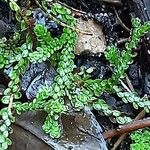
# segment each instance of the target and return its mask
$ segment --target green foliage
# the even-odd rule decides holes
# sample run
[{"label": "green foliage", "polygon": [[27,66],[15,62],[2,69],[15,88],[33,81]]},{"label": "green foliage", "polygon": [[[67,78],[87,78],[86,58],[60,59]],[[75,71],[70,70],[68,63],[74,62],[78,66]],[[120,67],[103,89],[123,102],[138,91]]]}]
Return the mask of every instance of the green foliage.
[{"label": "green foliage", "polygon": [[2,110],[1,108],[0,115],[2,119],[2,122],[0,124],[0,149],[4,150],[9,148],[7,147],[12,144],[12,143],[8,136],[9,136],[9,134],[11,131],[12,130],[10,126],[11,126],[11,122],[12,123],[15,121],[13,116],[12,115],[11,110],[8,108],[3,108]]},{"label": "green foliage", "polygon": [[59,138],[61,135],[61,128],[59,122],[58,122],[56,118],[55,120],[55,116],[49,115],[46,117],[46,119],[43,126],[43,130],[52,137],[55,138]]},{"label": "green foliage", "polygon": [[[100,95],[104,92],[116,92],[122,98],[125,103],[128,102],[132,103],[135,108],[138,106],[143,108],[148,112],[150,108],[149,105],[149,101],[145,98],[140,99],[136,93],[123,92],[115,85],[119,83],[121,78],[123,78],[125,71],[132,62],[132,49],[134,49],[138,43],[141,37],[150,31],[150,22],[146,22],[142,26],[139,19],[132,20],[133,26],[134,27],[131,34],[131,39],[129,43],[126,43],[125,49],[121,52],[114,46],[109,46],[105,52],[105,56],[113,67],[114,68],[112,77],[104,80],[96,79],[95,80],[91,79],[89,73],[92,71],[91,68],[86,71],[82,71],[79,73],[74,73],[74,47],[76,42],[77,34],[75,29],[76,21],[69,10],[59,4],[55,3],[52,5],[49,17],[63,28],[62,33],[59,37],[52,37],[51,34],[43,24],[36,24],[33,30],[33,35],[35,36],[36,42],[32,40],[32,36],[27,31],[24,40],[20,46],[20,38],[22,35],[22,31],[28,29],[27,20],[31,13],[30,11],[24,16],[21,15],[20,8],[13,0],[11,0],[9,4],[11,9],[16,12],[16,17],[20,24],[20,28],[21,34],[15,33],[11,39],[7,40],[4,38],[0,40],[0,69],[10,68],[9,75],[10,81],[7,88],[5,90],[1,102],[9,106],[0,111],[2,122],[0,125],[0,149],[6,149],[11,143],[8,136],[11,131],[10,125],[13,123],[14,119],[11,109],[13,109],[20,115],[21,113],[29,110],[34,111],[42,110],[46,112],[47,116],[43,125],[43,130],[53,138],[57,138],[62,135],[60,119],[61,114],[69,112],[70,108],[76,111],[81,111],[85,106],[89,106],[92,109],[100,110],[107,116],[114,117],[118,123],[122,124],[130,122],[131,118],[123,115],[123,113],[117,110],[113,110],[104,100],[100,99]],[[55,64],[57,74],[54,79],[54,83],[50,87],[46,86],[42,87],[38,92],[35,99],[31,102],[20,103],[19,99],[21,98],[20,87],[20,76],[23,74],[30,63],[41,62],[47,60]],[[42,8],[47,10],[46,5],[46,1],[41,1]]]},{"label": "green foliage", "polygon": [[71,11],[68,9],[67,9],[59,4],[60,3],[56,3],[52,9],[52,14],[56,16],[59,15],[60,15],[60,18],[63,23],[65,23],[70,26],[73,27],[76,25],[76,22],[74,18],[71,14]]},{"label": "green foliage", "polygon": [[126,116],[122,116],[122,113],[120,111],[116,110],[112,110],[108,104],[102,99],[97,100],[94,104],[93,102],[93,105],[94,109],[97,110],[101,110],[104,114],[104,115],[112,117],[110,116],[112,116],[116,118],[116,120],[119,124],[123,124],[131,122],[133,120],[131,118]]},{"label": "green foliage", "polygon": [[119,97],[123,99],[121,100],[125,103],[130,103],[134,105],[132,106],[136,109],[139,109],[139,107],[144,109],[148,114],[150,110],[150,101],[146,96],[141,98],[137,95],[139,94],[135,92],[125,92],[120,88],[116,86],[114,86],[114,89]]},{"label": "green foliage", "polygon": [[130,144],[130,150],[149,150],[150,144],[150,130],[149,129],[145,129],[143,130],[139,130],[132,133],[130,137],[131,137],[132,141],[132,144]]}]

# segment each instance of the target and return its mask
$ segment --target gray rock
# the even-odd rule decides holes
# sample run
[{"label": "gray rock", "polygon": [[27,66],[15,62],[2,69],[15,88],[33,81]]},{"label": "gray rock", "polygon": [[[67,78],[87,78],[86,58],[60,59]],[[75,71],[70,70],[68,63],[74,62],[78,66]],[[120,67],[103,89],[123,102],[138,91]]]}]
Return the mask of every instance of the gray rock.
[{"label": "gray rock", "polygon": [[[89,108],[85,108],[84,112],[80,113],[75,113],[66,115],[62,115],[61,119],[62,121],[63,128],[63,132],[62,136],[58,139],[51,139],[48,135],[43,132],[42,127],[43,122],[46,115],[44,112],[27,112],[23,114],[19,117],[18,118],[16,122],[15,127],[13,125],[14,132],[11,137],[13,141],[13,145],[11,146],[11,150],[26,150],[26,145],[29,145],[28,150],[32,150],[35,147],[34,144],[38,145],[40,147],[45,146],[44,149],[48,150],[52,148],[52,149],[59,150],[107,150],[106,144],[103,138],[102,134],[102,130],[100,126],[96,120],[95,117]],[[37,139],[37,141],[36,141],[30,137],[34,135]],[[19,131],[18,128],[22,128],[24,133],[20,133],[20,129]],[[47,147],[42,144],[47,144]],[[38,147],[36,150],[40,150]],[[27,134],[29,135],[25,137],[24,135],[28,135]],[[40,138],[40,142],[38,142],[39,140]]]},{"label": "gray rock", "polygon": [[56,75],[56,72],[52,66],[48,66],[45,61],[41,63],[32,63],[22,77],[21,83],[21,87],[22,89],[26,94],[27,98],[31,100],[34,99],[38,91],[41,87],[46,85],[50,86],[53,83],[55,75]]}]

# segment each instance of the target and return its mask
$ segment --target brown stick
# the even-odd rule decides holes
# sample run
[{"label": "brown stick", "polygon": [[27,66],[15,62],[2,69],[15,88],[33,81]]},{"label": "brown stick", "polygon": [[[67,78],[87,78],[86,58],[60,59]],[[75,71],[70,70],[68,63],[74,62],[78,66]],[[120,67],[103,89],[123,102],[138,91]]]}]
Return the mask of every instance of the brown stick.
[{"label": "brown stick", "polygon": [[11,110],[13,103],[14,95],[12,94],[9,101],[8,109]]},{"label": "brown stick", "polygon": [[103,135],[104,139],[108,139],[114,137],[114,136],[118,136],[124,133],[134,131],[138,129],[141,129],[146,127],[150,127],[150,118],[146,118],[146,119],[135,121],[132,122],[128,124],[122,126],[118,126],[120,127],[112,130],[110,130],[108,131],[103,133]]},{"label": "brown stick", "polygon": [[59,1],[58,2],[58,3],[64,6],[72,11],[79,13],[83,15],[84,14],[86,14],[86,12],[76,9],[66,4]]},{"label": "brown stick", "polygon": [[[115,143],[112,149],[110,150],[116,150],[117,148],[120,144],[126,137],[128,134],[129,133],[125,133],[121,135]],[[145,111],[143,110],[135,117],[134,121],[138,120],[144,117],[145,115]]]},{"label": "brown stick", "polygon": [[116,9],[115,8],[114,6],[113,8],[115,13],[118,20],[120,24],[127,32],[131,32],[131,30],[124,24],[120,18]]},{"label": "brown stick", "polygon": [[121,44],[129,41],[129,38],[122,38],[118,40],[117,43],[117,44]]},{"label": "brown stick", "polygon": [[135,91],[130,79],[129,78],[127,74],[126,73],[125,79],[126,77],[126,81],[131,91],[134,92]]}]

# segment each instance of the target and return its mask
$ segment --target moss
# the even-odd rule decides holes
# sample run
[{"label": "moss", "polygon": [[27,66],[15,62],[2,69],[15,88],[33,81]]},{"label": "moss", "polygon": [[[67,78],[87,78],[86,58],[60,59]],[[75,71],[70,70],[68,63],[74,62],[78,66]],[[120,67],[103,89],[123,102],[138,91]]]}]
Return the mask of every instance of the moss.
[{"label": "moss", "polygon": [[130,150],[149,150],[150,148],[150,130],[149,128],[147,129],[139,130],[132,133],[130,137],[131,137],[132,143],[130,146]]}]

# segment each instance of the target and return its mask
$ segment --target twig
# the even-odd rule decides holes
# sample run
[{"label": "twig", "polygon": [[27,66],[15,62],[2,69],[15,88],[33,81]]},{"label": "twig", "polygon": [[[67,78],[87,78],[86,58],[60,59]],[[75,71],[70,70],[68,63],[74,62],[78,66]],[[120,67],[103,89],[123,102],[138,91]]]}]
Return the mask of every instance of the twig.
[{"label": "twig", "polygon": [[121,44],[129,41],[129,38],[122,38],[118,40],[117,43],[117,44]]},{"label": "twig", "polygon": [[[116,150],[117,148],[126,137],[128,134],[129,133],[124,133],[124,135],[123,133],[115,143],[112,149],[110,150]],[[128,88],[123,82],[122,80],[121,83],[126,90],[129,91],[128,86],[133,93],[135,91],[133,86],[127,74],[126,75],[125,78],[126,76],[126,82],[127,80]],[[145,110],[142,110],[136,117],[134,120],[135,121],[140,119],[144,117],[145,115]]]},{"label": "twig", "polygon": [[124,133],[133,131],[147,127],[150,127],[150,118],[146,118],[146,119],[134,121],[128,124],[120,126],[118,128],[111,130],[108,131],[103,133],[103,135],[104,139],[108,139],[113,137],[118,136]]},{"label": "twig", "polygon": [[125,79],[126,77],[126,81],[128,85],[128,86],[133,93],[135,91],[130,79],[129,78],[127,74],[126,73]]},{"label": "twig", "polygon": [[13,103],[13,99],[14,95],[12,94],[9,101],[8,110],[11,110]]},{"label": "twig", "polygon": [[[112,149],[110,150],[116,150],[117,148],[126,137],[128,134],[129,133],[125,133],[121,135],[115,143]],[[126,79],[128,86],[128,87],[123,83],[122,81],[122,85],[125,86],[123,87],[129,90],[128,88],[129,87],[132,92],[134,92],[135,91],[133,86],[127,74],[126,75]],[[145,111],[144,110],[142,111],[138,114],[134,120],[135,121],[140,119],[144,117],[145,115]]]},{"label": "twig", "polygon": [[128,92],[132,92],[131,91],[128,87],[123,81],[119,79],[121,83],[121,84]]},{"label": "twig", "polygon": [[[112,149],[110,150],[116,150],[121,143],[126,137],[128,134],[129,133],[124,133],[124,135],[123,133],[115,143]],[[135,117],[134,121],[138,120],[144,117],[145,115],[145,111],[143,110]]]},{"label": "twig", "polygon": [[122,4],[121,0],[96,0],[99,2],[106,2],[111,4],[122,5]]},{"label": "twig", "polygon": [[86,14],[86,12],[79,10],[67,5],[68,4],[63,3],[59,1],[56,2],[62,5],[71,10],[84,15]]},{"label": "twig", "polygon": [[115,13],[118,20],[120,24],[126,31],[131,32],[131,30],[123,23],[118,14],[117,10],[113,7]]},{"label": "twig", "polygon": [[[126,75],[126,79],[128,86],[128,88],[122,80],[121,83],[122,85],[127,91],[132,92],[130,91],[134,92],[135,91],[133,86],[127,74]],[[115,143],[112,149],[110,150],[116,150],[117,148],[126,137],[128,134],[129,133],[124,133],[124,134],[119,137],[119,138]],[[135,121],[144,117],[145,116],[145,112],[143,109],[136,117],[134,120]]]},{"label": "twig", "polygon": [[[93,35],[93,34],[87,31],[81,31],[80,29],[72,27],[64,23],[52,15],[53,14],[48,13],[48,17],[57,23],[64,27],[70,28],[72,30],[77,32],[78,33],[89,35]],[[48,11],[37,1],[39,0],[35,0],[36,4],[42,9],[46,12]]]}]

